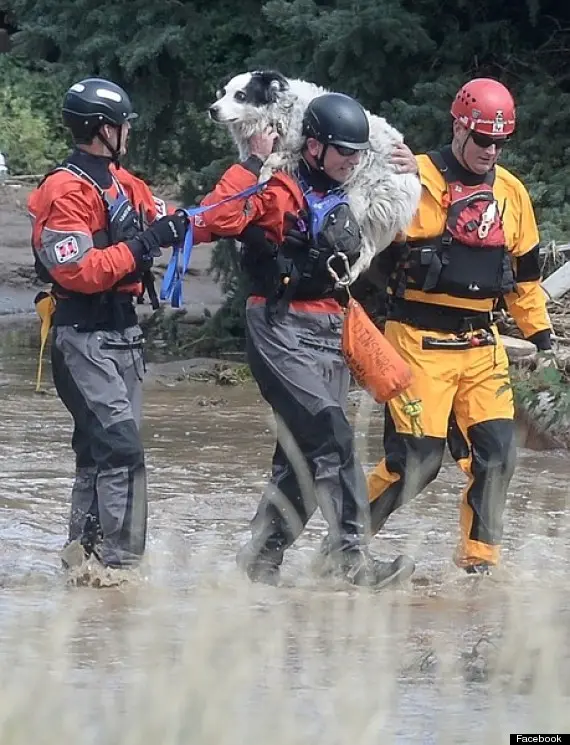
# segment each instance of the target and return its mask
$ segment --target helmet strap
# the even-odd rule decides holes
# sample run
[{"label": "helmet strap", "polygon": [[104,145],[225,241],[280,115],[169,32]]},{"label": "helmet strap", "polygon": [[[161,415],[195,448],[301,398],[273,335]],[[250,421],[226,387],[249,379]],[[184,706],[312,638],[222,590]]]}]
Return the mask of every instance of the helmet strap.
[{"label": "helmet strap", "polygon": [[471,132],[471,130],[469,130],[468,134],[464,141],[461,150],[461,154],[462,164],[465,168],[466,163],[464,155],[464,153],[470,139],[471,140],[472,139]]},{"label": "helmet strap", "polygon": [[469,131],[467,136],[464,141],[458,154],[459,156],[458,158],[456,154],[457,159],[462,167],[468,170],[465,159],[464,154],[466,148],[468,143],[471,138],[471,131]]},{"label": "helmet strap", "polygon": [[324,171],[324,161],[329,145],[328,143],[320,143],[323,144],[323,149],[320,155],[316,160],[316,164],[319,171]]},{"label": "helmet strap", "polygon": [[122,125],[117,127],[118,131],[118,148],[114,148],[110,143],[106,136],[102,133],[101,129],[97,132],[96,136],[107,148],[111,154],[111,159],[114,164],[118,167],[120,167],[120,145],[122,134]]}]

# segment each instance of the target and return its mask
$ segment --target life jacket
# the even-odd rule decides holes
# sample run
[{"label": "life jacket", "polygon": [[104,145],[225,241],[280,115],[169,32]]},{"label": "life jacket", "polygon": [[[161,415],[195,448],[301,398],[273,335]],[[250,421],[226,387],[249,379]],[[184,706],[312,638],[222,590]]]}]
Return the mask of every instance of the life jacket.
[{"label": "life jacket", "polygon": [[[35,391],[40,392],[42,375],[43,356],[52,325],[72,325],[79,331],[92,331],[100,329],[113,329],[122,330],[137,323],[137,316],[132,304],[132,295],[117,289],[122,286],[138,283],[141,279],[155,310],[159,305],[151,272],[128,274],[109,291],[87,295],[62,288],[54,280],[41,261],[32,243],[32,249],[36,274],[42,282],[53,285],[50,292],[40,291],[34,299],[34,305],[41,322],[40,335],[40,347]],[[144,229],[143,215],[137,213],[116,177],[111,174],[117,195],[112,197],[109,191],[102,189],[93,178],[74,163],[65,161],[45,175],[38,188],[52,175],[60,171],[65,171],[89,183],[101,197],[106,213],[106,227],[92,234],[94,248],[100,250],[133,238]]]},{"label": "life jacket", "polygon": [[336,189],[328,192],[323,195],[316,194],[313,190],[303,184],[304,188],[304,194],[308,207],[308,222],[307,231],[311,236],[313,244],[323,252],[329,254],[338,253],[345,254],[350,263],[354,263],[360,252],[362,234],[359,226],[350,208],[347,195],[342,189]]},{"label": "life jacket", "polygon": [[[103,202],[107,216],[107,227],[93,233],[93,244],[95,249],[103,249],[107,247],[133,238],[144,229],[142,218],[133,207],[118,180],[111,174],[112,179],[118,195],[112,199],[107,190],[102,189],[96,181],[84,171],[73,163],[64,162],[46,174],[41,181],[38,188],[52,175],[61,171],[65,171],[88,182],[97,191]],[[35,262],[35,270],[40,280],[46,283],[53,283],[53,280],[32,246]],[[132,277],[122,279],[121,284],[133,283]]]},{"label": "life jacket", "polygon": [[[129,311],[130,297],[118,291],[120,287],[143,281],[143,291],[147,291],[153,308],[158,309],[159,303],[154,284],[154,278],[150,270],[146,270],[142,275],[137,271],[125,276],[109,291],[87,295],[73,292],[59,287],[41,261],[32,245],[36,274],[43,283],[52,284],[52,294],[57,302],[54,306],[54,324],[59,325],[73,324],[88,331],[90,326],[101,327],[112,325],[119,327],[136,322],[133,311]],[[109,191],[104,189],[85,171],[73,163],[65,161],[45,175],[39,186],[56,172],[65,171],[87,182],[97,191],[103,203],[107,217],[105,228],[96,231],[92,236],[94,249],[100,250],[131,239],[144,230],[144,217],[134,208],[117,178],[111,174],[116,196],[112,197]],[[116,316],[115,322],[108,320],[111,316]]]},{"label": "life jacket", "polygon": [[474,186],[464,185],[445,162],[440,152],[429,152],[428,156],[444,177],[447,185],[443,206],[448,209],[444,233],[437,237],[406,242],[403,258],[398,265],[395,295],[402,297],[406,289],[420,290],[427,293],[444,293],[455,297],[487,299],[498,298],[514,289],[515,285],[513,266],[506,242],[501,211],[493,193],[494,170],[487,173],[482,183]]},{"label": "life jacket", "polygon": [[331,296],[335,289],[336,277],[344,278],[349,267],[359,256],[362,237],[360,228],[349,205],[347,194],[340,187],[320,195],[301,179],[299,180],[308,209],[298,216],[291,227],[307,237],[307,244],[301,247],[293,247],[286,242],[275,251],[275,285],[267,306],[273,316],[282,317],[292,299],[319,299]]}]

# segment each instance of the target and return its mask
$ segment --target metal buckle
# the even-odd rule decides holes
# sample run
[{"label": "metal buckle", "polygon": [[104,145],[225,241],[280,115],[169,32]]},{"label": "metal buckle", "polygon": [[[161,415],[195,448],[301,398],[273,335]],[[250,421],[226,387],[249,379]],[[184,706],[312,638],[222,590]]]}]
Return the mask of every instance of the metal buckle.
[{"label": "metal buckle", "polygon": [[[333,254],[328,258],[326,263],[327,269],[330,275],[335,281],[338,286],[343,287],[347,287],[350,283],[350,265],[347,256],[342,252],[338,252]],[[343,260],[345,271],[344,277],[340,278],[336,271],[332,266],[332,261],[337,257]]]}]

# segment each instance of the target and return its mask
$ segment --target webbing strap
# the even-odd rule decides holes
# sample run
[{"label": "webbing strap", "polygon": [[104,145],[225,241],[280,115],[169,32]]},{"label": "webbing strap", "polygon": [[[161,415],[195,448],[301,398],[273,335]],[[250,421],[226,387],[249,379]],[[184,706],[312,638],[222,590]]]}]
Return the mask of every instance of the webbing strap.
[{"label": "webbing strap", "polygon": [[161,285],[160,300],[169,300],[172,308],[181,308],[183,303],[182,290],[183,280],[189,266],[194,243],[193,218],[198,215],[203,214],[226,203],[239,199],[247,198],[259,192],[265,187],[267,182],[263,182],[252,186],[240,192],[225,198],[213,204],[205,206],[188,208],[184,209],[189,221],[183,243],[172,247],[172,254],[166,269]]}]

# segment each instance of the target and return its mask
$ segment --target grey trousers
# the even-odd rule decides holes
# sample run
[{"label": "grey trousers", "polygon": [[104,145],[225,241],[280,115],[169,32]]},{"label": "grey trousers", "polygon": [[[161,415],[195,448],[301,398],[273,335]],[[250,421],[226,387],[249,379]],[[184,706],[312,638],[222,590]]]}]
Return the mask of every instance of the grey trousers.
[{"label": "grey trousers", "polygon": [[104,564],[110,566],[127,566],[138,562],[145,551],[147,520],[147,495],[144,453],[139,431],[142,397],[142,381],[144,366],[142,351],[142,331],[138,325],[123,331],[79,332],[69,325],[54,328],[52,347],[52,366],[54,383],[59,396],[74,419],[72,446],[76,456],[76,475],[71,497],[71,511],[69,527],[69,540],[80,539],[88,552],[101,540],[98,552]]},{"label": "grey trousers", "polygon": [[248,361],[261,393],[273,410],[277,421],[278,439],[273,457],[271,477],[252,523],[252,544],[260,558],[265,554],[271,554],[272,560],[280,563],[284,550],[294,542],[316,509],[320,507],[329,528],[329,545],[332,550],[358,549],[369,526],[369,508],[364,473],[355,453],[353,432],[346,415],[346,405],[350,376],[340,350],[343,314],[290,311],[273,326],[267,323],[264,305],[249,302],[246,313],[247,349]]}]

